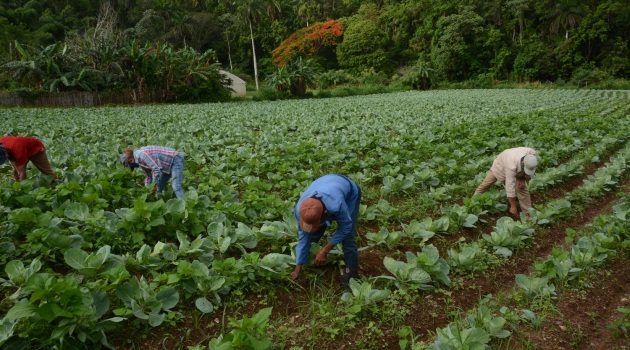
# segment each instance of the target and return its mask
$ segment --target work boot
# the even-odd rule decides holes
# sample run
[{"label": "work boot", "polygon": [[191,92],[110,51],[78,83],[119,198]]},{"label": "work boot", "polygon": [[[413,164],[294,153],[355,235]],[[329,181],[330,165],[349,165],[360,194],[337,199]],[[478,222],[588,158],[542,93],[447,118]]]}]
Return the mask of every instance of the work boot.
[{"label": "work boot", "polygon": [[356,270],[351,270],[348,268],[341,268],[340,271],[342,284],[343,284],[345,291],[351,293],[352,291],[349,285],[350,279],[353,278],[357,279],[358,277],[358,271]]}]

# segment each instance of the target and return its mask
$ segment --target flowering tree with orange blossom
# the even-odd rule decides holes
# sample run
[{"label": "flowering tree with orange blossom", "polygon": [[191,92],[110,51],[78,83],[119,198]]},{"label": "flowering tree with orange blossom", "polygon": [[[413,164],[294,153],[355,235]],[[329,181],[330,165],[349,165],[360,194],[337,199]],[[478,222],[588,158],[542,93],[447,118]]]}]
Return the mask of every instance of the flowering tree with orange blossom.
[{"label": "flowering tree with orange blossom", "polygon": [[344,30],[343,25],[334,19],[326,22],[318,22],[308,27],[300,29],[295,32],[281,43],[277,48],[272,51],[272,59],[280,68],[298,57],[308,58],[319,53],[326,48],[333,48],[341,42]]}]

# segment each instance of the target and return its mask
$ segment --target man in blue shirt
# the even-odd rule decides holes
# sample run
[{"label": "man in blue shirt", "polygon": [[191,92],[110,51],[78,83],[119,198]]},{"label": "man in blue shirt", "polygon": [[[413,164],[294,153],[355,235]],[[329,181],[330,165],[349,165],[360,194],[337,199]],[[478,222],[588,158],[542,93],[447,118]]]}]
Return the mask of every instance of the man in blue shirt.
[{"label": "man in blue shirt", "polygon": [[361,189],[347,177],[336,174],[330,174],[316,179],[302,194],[295,208],[294,213],[298,223],[299,240],[296,249],[296,266],[294,271],[290,274],[290,278],[294,280],[298,277],[303,265],[307,263],[311,244],[319,241],[333,221],[337,221],[337,231],[329,238],[327,243],[317,254],[315,258],[315,264],[321,264],[325,262],[328,254],[337,243],[342,243],[346,268],[342,273],[342,279],[346,286],[350,278],[357,278],[358,260],[358,251],[355,239],[355,229],[358,216],[361,197]]}]

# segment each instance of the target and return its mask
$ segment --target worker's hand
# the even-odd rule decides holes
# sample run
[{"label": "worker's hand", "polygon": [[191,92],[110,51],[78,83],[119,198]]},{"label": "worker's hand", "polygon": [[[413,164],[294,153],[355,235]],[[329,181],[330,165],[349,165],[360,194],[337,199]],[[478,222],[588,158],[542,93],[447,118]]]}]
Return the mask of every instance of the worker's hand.
[{"label": "worker's hand", "polygon": [[316,254],[315,259],[315,263],[318,265],[325,263],[327,258],[328,251],[324,249],[322,249]]},{"label": "worker's hand", "polygon": [[518,211],[516,207],[517,206],[511,206],[509,210],[510,215],[514,216],[518,216]]}]

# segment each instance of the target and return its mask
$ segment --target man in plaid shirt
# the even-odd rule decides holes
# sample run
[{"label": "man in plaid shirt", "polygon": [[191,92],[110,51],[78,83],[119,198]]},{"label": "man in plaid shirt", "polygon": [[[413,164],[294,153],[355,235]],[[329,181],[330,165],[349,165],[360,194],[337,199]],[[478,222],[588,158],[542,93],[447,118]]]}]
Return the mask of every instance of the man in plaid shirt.
[{"label": "man in plaid shirt", "polygon": [[173,179],[172,186],[173,190],[177,198],[181,198],[184,194],[181,183],[183,179],[184,161],[183,155],[176,150],[171,148],[159,146],[145,146],[137,150],[125,149],[120,159],[123,165],[133,170],[138,167],[142,168],[145,174],[145,178],[144,182],[146,187],[149,187],[152,182],[156,184],[155,190],[161,194],[164,190],[169,179]]}]

